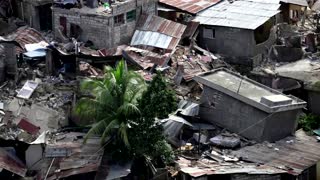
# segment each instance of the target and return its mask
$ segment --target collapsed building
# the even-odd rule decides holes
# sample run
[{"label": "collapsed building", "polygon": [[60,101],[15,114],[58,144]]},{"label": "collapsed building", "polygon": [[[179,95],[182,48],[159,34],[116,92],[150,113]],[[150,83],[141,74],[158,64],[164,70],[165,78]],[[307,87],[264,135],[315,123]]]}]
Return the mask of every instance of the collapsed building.
[{"label": "collapsed building", "polygon": [[[114,65],[122,58],[147,81],[151,81],[155,71],[160,71],[166,76],[180,101],[177,111],[166,119],[160,120],[164,128],[164,133],[178,154],[171,174],[166,169],[157,170],[153,167],[155,178],[168,179],[169,174],[172,178],[191,179],[230,179],[234,180],[249,179],[314,179],[317,174],[316,170],[320,156],[316,136],[307,136],[303,130],[295,131],[297,127],[297,118],[307,103],[293,96],[281,94],[278,90],[307,86],[308,82],[301,83],[302,79],[314,80],[310,90],[309,110],[317,111],[318,97],[310,97],[313,92],[318,92],[317,75],[318,64],[315,60],[309,59],[286,65],[278,64],[274,70],[260,68],[264,61],[291,62],[302,58],[305,52],[300,43],[292,43],[300,40],[301,33],[289,33],[282,39],[286,45],[279,45],[279,30],[282,26],[272,26],[278,22],[279,10],[283,4],[296,4],[292,1],[249,1],[244,0],[232,1],[173,1],[161,0],[159,9],[156,1],[117,1],[113,2],[58,0],[53,2],[53,33],[58,43],[31,28],[23,27],[7,36],[0,37],[0,160],[0,177],[51,179],[67,178],[106,179],[129,178],[133,163],[129,162],[123,165],[109,163],[97,138],[89,139],[87,144],[83,144],[84,132],[88,130],[77,127],[82,119],[73,115],[72,108],[76,102],[78,90],[78,80],[84,77],[103,77],[102,65]],[[251,59],[259,54],[270,55],[257,63],[261,71],[269,73],[265,84],[273,88],[269,88],[236,73],[234,68],[224,61],[227,56],[235,57],[233,62],[240,64],[252,63]],[[37,3],[26,1],[19,4],[25,12],[19,12],[29,26],[42,29],[41,18],[49,19],[50,9],[45,13],[45,17],[34,17],[49,6],[43,1]],[[190,43],[183,43],[186,38]],[[231,69],[216,69],[220,67]],[[287,52],[292,52],[290,57]]]},{"label": "collapsed building", "polygon": [[117,46],[117,45],[128,44],[133,34],[139,18],[141,14],[156,14],[157,5],[156,1],[149,1],[141,0],[137,1],[131,0],[127,1],[115,1],[115,3],[108,4],[105,6],[98,6],[97,2],[90,5],[88,0],[87,6],[77,7],[75,1],[72,2],[72,7],[67,8],[65,4],[69,2],[57,1],[53,7],[53,30],[56,37],[63,39],[64,36],[77,38],[79,40],[83,42],[91,41],[96,48],[111,48]]}]

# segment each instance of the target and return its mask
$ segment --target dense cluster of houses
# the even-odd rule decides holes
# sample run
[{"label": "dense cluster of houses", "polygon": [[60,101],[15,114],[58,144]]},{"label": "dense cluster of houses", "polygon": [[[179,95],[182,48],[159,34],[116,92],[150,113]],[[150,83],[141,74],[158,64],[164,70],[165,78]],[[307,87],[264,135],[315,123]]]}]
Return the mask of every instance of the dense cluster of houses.
[{"label": "dense cluster of houses", "polygon": [[320,114],[320,71],[320,62],[318,49],[319,37],[320,1],[294,0],[93,0],[0,0],[0,179],[129,179],[134,177],[130,175],[133,164],[108,164],[98,137],[89,139],[87,144],[82,144],[86,130],[79,130],[76,126],[82,123],[72,112],[77,100],[79,81],[85,77],[98,77],[103,75],[101,68],[105,65],[115,65],[121,59],[125,59],[129,66],[137,72],[149,83],[157,70],[166,77],[179,100],[178,110],[166,119],[161,120],[167,139],[177,153],[175,164],[165,169],[152,167],[152,179],[206,180],[211,179],[240,180],[249,179],[278,180],[311,180],[320,178],[320,130],[306,132],[298,128],[298,119],[304,113]]}]

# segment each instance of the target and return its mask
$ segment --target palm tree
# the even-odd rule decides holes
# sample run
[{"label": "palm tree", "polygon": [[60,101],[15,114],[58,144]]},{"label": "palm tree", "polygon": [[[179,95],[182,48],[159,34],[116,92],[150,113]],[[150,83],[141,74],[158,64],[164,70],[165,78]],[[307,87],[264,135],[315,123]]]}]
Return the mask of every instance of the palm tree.
[{"label": "palm tree", "polygon": [[83,118],[95,120],[85,138],[84,143],[91,135],[101,135],[101,143],[105,142],[106,138],[112,134],[118,136],[123,141],[126,146],[129,146],[127,131],[133,118],[140,116],[140,111],[137,106],[137,101],[141,96],[142,92],[146,89],[146,84],[142,77],[138,74],[132,71],[128,70],[125,61],[121,60],[118,64],[115,69],[108,67],[105,68],[105,76],[101,79],[87,79],[82,82],[80,89],[85,92],[89,93],[92,97],[84,97],[79,100],[76,107],[76,114]]}]

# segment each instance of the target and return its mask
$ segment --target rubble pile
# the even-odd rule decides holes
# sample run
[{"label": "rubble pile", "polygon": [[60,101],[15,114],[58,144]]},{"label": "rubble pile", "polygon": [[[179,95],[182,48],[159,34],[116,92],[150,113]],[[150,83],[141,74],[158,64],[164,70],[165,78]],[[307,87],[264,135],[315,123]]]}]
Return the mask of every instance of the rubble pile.
[{"label": "rubble pile", "polygon": [[[125,59],[129,68],[141,75],[149,83],[158,72],[162,73],[179,100],[178,109],[166,118],[157,120],[162,126],[165,137],[175,152],[176,160],[174,165],[160,169],[149,165],[153,174],[160,173],[164,170],[165,178],[179,179],[204,177],[222,179],[250,179],[245,176],[251,176],[255,179],[280,179],[284,176],[294,179],[302,179],[302,174],[319,161],[320,151],[317,138],[308,136],[302,131],[297,131],[295,137],[291,137],[296,130],[297,118],[303,111],[320,114],[319,101],[320,97],[319,72],[320,67],[319,48],[319,8],[312,6],[312,12],[307,11],[307,2],[297,1],[293,2],[287,1],[262,3],[258,0],[246,1],[242,0],[232,1],[223,0],[217,4],[212,2],[208,4],[202,0],[194,0],[197,11],[189,7],[190,3],[177,0],[176,4],[167,0],[153,1],[120,0],[105,2],[93,0],[55,0],[48,6],[39,7],[39,12],[46,12],[45,8],[50,8],[51,15],[47,14],[35,19],[22,9],[30,2],[21,2],[23,21],[9,16],[13,13],[10,0],[0,0],[0,142],[0,177],[6,179],[18,178],[51,179],[77,178],[77,175],[88,175],[89,179],[102,172],[101,179],[120,178],[130,175],[133,163],[110,165],[106,163],[109,155],[104,153],[104,145],[100,144],[99,137],[90,138],[83,144],[88,127],[79,127],[80,117],[75,117],[73,111],[78,98],[84,95],[79,92],[80,81],[85,78],[100,78],[104,76],[104,66],[115,66],[120,59]],[[245,66],[245,77],[236,71],[239,66]],[[42,22],[49,17],[55,21],[46,24]],[[225,21],[217,21],[220,14],[225,17]],[[284,94],[292,92],[299,97]],[[156,15],[158,10],[163,17]],[[234,16],[242,17],[235,21]],[[48,29],[41,32],[35,29]],[[290,5],[283,4],[294,4],[295,9]],[[217,11],[223,7],[223,12]],[[279,9],[282,14],[278,17]]]}]

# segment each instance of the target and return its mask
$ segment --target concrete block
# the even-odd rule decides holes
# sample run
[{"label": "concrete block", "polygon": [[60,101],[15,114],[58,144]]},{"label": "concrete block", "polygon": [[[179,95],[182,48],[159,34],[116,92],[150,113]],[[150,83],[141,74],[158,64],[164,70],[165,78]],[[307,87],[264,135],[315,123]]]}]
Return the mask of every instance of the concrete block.
[{"label": "concrete block", "polygon": [[261,97],[261,98],[260,102],[270,107],[285,105],[287,105],[292,103],[292,99],[286,96],[282,95],[270,95],[272,96],[267,96]]}]

